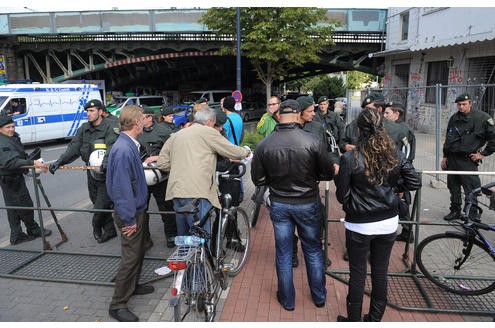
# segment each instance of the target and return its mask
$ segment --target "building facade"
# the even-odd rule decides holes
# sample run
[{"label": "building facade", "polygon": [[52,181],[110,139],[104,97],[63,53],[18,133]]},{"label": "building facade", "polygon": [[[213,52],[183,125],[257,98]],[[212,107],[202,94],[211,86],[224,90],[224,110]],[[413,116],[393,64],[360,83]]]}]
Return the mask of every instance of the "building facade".
[{"label": "building facade", "polygon": [[390,100],[399,100],[407,104],[409,114],[408,121],[418,129],[428,133],[435,127],[431,119],[440,110],[444,120],[457,110],[453,101],[458,94],[468,92],[472,94],[474,107],[487,112],[493,116],[495,108],[495,20],[495,8],[429,7],[412,7],[408,8],[388,8],[387,41],[385,51],[374,53],[373,56],[384,57],[384,91]]}]

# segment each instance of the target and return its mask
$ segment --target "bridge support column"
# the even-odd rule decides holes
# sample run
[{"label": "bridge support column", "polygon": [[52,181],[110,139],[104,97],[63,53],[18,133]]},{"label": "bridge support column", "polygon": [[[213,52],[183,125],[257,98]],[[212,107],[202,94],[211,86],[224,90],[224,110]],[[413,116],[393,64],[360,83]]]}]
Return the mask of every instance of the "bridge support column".
[{"label": "bridge support column", "polygon": [[2,45],[0,45],[0,55],[4,55],[4,62],[5,68],[7,75],[6,79],[11,80],[16,80],[25,79],[24,69],[23,62],[22,58],[18,58],[16,55],[15,46],[12,42],[6,42]]}]

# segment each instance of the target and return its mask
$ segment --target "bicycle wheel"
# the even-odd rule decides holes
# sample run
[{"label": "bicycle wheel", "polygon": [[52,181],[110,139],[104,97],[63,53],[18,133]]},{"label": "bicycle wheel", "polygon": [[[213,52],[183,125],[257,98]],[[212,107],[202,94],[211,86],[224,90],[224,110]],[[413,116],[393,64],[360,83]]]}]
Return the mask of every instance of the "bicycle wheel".
[{"label": "bicycle wheel", "polygon": [[457,294],[466,295],[479,295],[487,293],[495,289],[495,259],[484,245],[477,240],[469,241],[469,237],[466,235],[451,233],[444,233],[430,236],[424,239],[418,246],[416,257],[417,264],[423,274],[431,281],[440,287],[446,290]]},{"label": "bicycle wheel", "polygon": [[197,253],[194,260],[190,262],[184,273],[182,289],[176,306],[174,306],[174,321],[196,322],[201,321],[208,322],[213,321],[216,313],[216,305],[217,299],[216,295],[218,288],[218,282],[215,278],[211,265],[201,252]]},{"label": "bicycle wheel", "polygon": [[222,235],[220,248],[223,255],[223,262],[224,268],[229,276],[233,276],[237,275],[245,264],[248,254],[250,243],[250,227],[248,217],[244,210],[240,208],[237,208],[237,214],[236,218],[228,218],[223,224],[221,235]]}]

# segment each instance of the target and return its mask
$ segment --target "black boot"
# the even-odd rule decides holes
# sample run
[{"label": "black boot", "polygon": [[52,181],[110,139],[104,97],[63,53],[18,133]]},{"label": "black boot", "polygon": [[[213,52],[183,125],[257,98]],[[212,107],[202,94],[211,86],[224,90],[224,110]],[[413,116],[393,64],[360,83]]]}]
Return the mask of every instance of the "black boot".
[{"label": "black boot", "polygon": [[387,300],[376,300],[372,298],[371,300],[369,314],[365,315],[364,314],[363,321],[368,322],[380,322],[384,314],[386,308]]},{"label": "black boot", "polygon": [[338,315],[337,320],[337,322],[356,322],[361,321],[362,302],[354,303],[349,302],[347,297],[347,305],[346,303],[347,309],[347,313],[348,317],[343,317],[345,316]]}]

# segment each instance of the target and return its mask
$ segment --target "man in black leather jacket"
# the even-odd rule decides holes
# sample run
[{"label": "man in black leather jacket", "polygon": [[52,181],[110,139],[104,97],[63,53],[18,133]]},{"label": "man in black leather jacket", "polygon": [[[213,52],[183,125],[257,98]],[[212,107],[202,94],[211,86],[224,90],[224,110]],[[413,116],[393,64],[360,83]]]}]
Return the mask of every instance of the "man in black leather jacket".
[{"label": "man in black leather jacket", "polygon": [[308,276],[308,281],[313,301],[317,307],[324,307],[326,300],[324,261],[320,240],[320,201],[318,181],[332,179],[334,174],[333,166],[324,142],[313,134],[303,130],[298,122],[298,116],[301,110],[299,103],[292,99],[282,102],[280,110],[280,122],[275,128],[274,132],[261,141],[257,146],[251,166],[252,181],[256,186],[269,185],[271,203],[270,214],[274,230],[276,253],[276,266],[278,281],[277,299],[286,311],[292,311],[295,307],[295,291],[293,281],[292,260],[293,237],[296,226],[300,238],[305,259]]}]

